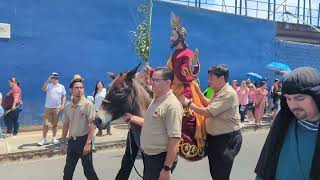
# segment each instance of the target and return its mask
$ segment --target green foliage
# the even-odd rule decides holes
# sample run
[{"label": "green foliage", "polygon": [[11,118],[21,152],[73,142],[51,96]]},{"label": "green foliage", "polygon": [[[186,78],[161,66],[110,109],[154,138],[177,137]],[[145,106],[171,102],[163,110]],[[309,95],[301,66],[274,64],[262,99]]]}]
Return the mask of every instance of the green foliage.
[{"label": "green foliage", "polygon": [[149,62],[151,46],[151,28],[152,8],[152,1],[150,0],[146,0],[146,2],[145,2],[139,6],[138,11],[141,18],[141,21],[136,30],[132,32],[134,36],[133,44],[138,57],[146,63],[148,63]]}]

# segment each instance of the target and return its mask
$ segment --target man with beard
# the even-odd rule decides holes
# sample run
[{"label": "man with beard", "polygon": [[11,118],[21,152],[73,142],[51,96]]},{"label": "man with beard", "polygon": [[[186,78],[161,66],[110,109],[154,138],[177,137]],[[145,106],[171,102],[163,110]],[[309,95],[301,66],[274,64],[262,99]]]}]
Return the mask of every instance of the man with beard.
[{"label": "man with beard", "polygon": [[294,70],[284,76],[281,99],[281,108],[273,124],[263,148],[258,162],[255,171],[257,175],[257,180],[299,180],[303,179],[320,180],[320,132],[319,134],[320,124],[320,72],[316,69],[308,67],[302,67]]},{"label": "man with beard", "polygon": [[[167,67],[174,72],[174,79],[172,85],[172,89],[174,94],[178,97],[182,95],[191,100],[200,107],[202,104],[199,93],[202,94],[197,90],[198,85],[196,81],[196,78],[200,70],[200,65],[198,59],[198,50],[196,49],[194,54],[189,48],[186,43],[186,37],[187,33],[186,30],[181,23],[179,17],[172,13],[171,16],[171,24],[172,30],[170,39],[171,43],[171,48],[174,48],[174,51],[171,55],[167,63]],[[199,160],[204,156],[204,152],[206,135],[204,116],[195,113],[186,108],[183,119],[182,132],[182,140],[181,147],[179,153],[181,156],[189,160]]]}]

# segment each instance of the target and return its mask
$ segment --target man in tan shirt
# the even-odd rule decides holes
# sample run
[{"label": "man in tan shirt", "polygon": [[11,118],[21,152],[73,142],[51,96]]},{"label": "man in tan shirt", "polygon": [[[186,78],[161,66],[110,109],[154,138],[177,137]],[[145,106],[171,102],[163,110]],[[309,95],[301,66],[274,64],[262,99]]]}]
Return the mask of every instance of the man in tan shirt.
[{"label": "man in tan shirt", "polygon": [[[239,103],[237,95],[234,89],[229,85],[227,83],[229,75],[229,71],[226,65],[218,65],[210,68],[208,72],[209,78],[209,83],[216,93],[210,100],[203,96],[201,97],[202,103],[208,106],[204,107],[198,107],[182,95],[179,99],[183,106],[189,107],[193,111],[206,117],[207,142],[208,144],[208,156],[211,175],[213,179],[224,180],[228,180],[230,175],[234,159],[240,150],[242,142],[242,136],[240,130],[240,126]],[[198,87],[199,93],[201,91]]]},{"label": "man in tan shirt", "polygon": [[133,116],[125,117],[128,121],[142,126],[141,139],[141,146],[144,156],[144,166],[145,170],[143,180],[171,180],[171,174],[176,164],[178,150],[181,136],[183,109],[180,103],[170,88],[174,77],[173,72],[167,68],[157,68],[154,72],[152,78],[152,89],[154,94],[154,98],[149,106],[144,118]]},{"label": "man in tan shirt", "polygon": [[69,130],[69,138],[67,152],[66,164],[64,168],[64,173],[63,180],[72,180],[73,174],[79,158],[81,158],[82,163],[85,175],[87,179],[92,180],[99,180],[94,169],[92,159],[92,140],[94,133],[96,127],[94,122],[95,116],[95,109],[92,103],[83,96],[84,92],[84,88],[83,79],[79,76],[75,76],[71,82],[70,87],[72,91],[72,99],[70,103],[65,107],[64,117],[63,118],[64,122],[62,136],[61,146],[61,150],[64,154],[66,151],[66,137]]}]

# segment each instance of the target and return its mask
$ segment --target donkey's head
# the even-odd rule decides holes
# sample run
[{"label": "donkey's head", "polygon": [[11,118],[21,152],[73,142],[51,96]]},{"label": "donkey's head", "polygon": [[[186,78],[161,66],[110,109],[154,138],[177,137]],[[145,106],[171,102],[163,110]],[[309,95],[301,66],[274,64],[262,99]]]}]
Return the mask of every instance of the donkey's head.
[{"label": "donkey's head", "polygon": [[105,129],[108,122],[119,118],[125,113],[130,113],[134,115],[142,116],[147,108],[151,101],[151,97],[144,88],[141,84],[134,79],[136,73],[140,65],[128,72],[121,73],[118,75],[111,73],[107,74],[114,80],[110,84],[106,94],[106,96],[101,105],[97,113],[96,118],[96,126],[102,129]]}]

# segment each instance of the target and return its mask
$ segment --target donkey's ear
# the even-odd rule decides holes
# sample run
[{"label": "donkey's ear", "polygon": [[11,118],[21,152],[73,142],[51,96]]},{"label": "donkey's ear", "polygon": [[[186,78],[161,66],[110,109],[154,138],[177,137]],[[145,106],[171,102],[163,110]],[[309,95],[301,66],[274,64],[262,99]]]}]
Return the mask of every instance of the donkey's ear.
[{"label": "donkey's ear", "polygon": [[141,63],[133,69],[127,73],[126,80],[130,80],[129,81],[133,79],[134,78],[136,73],[137,73],[139,66],[140,68]]},{"label": "donkey's ear", "polygon": [[108,72],[105,74],[114,80],[118,75],[118,74],[110,72]]}]

